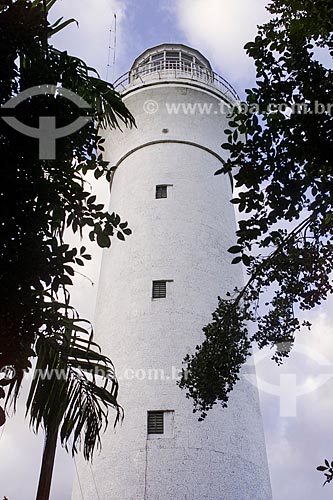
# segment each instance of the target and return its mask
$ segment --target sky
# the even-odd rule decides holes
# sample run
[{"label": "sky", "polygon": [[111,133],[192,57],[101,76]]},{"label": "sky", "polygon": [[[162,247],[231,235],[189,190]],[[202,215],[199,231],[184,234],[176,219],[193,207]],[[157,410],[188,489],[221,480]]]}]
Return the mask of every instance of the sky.
[{"label": "sky", "polygon": [[[113,14],[117,14],[117,32],[116,65],[109,69],[109,75],[116,77],[127,71],[136,57],[147,48],[165,42],[180,42],[198,49],[209,59],[215,71],[230,81],[242,97],[245,88],[252,85],[255,80],[254,66],[243,50],[244,44],[255,36],[257,24],[261,24],[268,18],[264,0],[101,0],[59,0],[52,13],[54,19],[61,17],[78,19],[79,27],[73,25],[54,37],[53,44],[58,48],[82,58],[105,79],[107,71],[109,31],[113,24]],[[327,500],[332,498],[333,486],[322,487],[322,476],[314,469],[326,458],[333,458],[331,425],[333,410],[332,390],[333,386],[332,377],[328,381],[320,374],[329,375],[333,362],[333,344],[331,340],[333,319],[333,302],[331,300],[307,316],[314,325],[312,333],[302,332],[292,355],[282,368],[276,367],[266,354],[264,360],[258,360],[257,370],[260,387],[260,397],[274,500]],[[0,432],[0,499],[4,494],[11,500],[34,500],[43,446],[43,436],[35,436],[29,429],[28,423],[24,418],[24,388],[18,411]],[[94,284],[82,277],[77,277],[72,294],[74,303],[82,316],[93,319],[101,252],[93,250],[94,258],[85,271]],[[75,470],[73,459],[58,446],[51,500],[70,500],[71,485]],[[297,384],[306,393],[297,397],[296,412],[291,416],[281,416],[280,397],[271,393],[278,390],[283,380],[293,380],[287,377],[296,377]],[[108,190],[104,185],[104,189],[98,188],[100,199],[107,204]]]}]

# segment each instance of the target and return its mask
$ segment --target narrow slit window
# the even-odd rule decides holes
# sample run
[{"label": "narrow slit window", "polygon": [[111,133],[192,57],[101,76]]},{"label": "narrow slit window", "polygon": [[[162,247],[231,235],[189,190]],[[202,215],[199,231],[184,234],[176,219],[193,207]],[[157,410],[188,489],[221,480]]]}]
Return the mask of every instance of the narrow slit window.
[{"label": "narrow slit window", "polygon": [[168,198],[167,197],[167,190],[168,186],[166,185],[157,185],[156,188],[156,199]]},{"label": "narrow slit window", "polygon": [[166,298],[166,283],[165,279],[164,281],[159,280],[161,281],[153,281],[152,292],[152,298],[155,299]]},{"label": "narrow slit window", "polygon": [[148,435],[155,434],[164,434],[164,412],[162,411],[148,411],[147,422],[148,431]]}]

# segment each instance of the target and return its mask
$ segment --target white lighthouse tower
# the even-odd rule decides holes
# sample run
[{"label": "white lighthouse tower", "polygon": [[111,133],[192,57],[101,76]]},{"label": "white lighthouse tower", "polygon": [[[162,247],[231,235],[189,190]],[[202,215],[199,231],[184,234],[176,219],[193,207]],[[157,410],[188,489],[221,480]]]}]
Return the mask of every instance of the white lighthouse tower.
[{"label": "white lighthouse tower", "polygon": [[104,252],[101,270],[96,315],[96,339],[115,364],[120,382],[120,402],[125,411],[125,422],[114,431],[111,425],[103,439],[103,448],[92,467],[80,461],[72,500],[222,500],[272,500],[262,424],[257,392],[246,380],[241,380],[231,394],[228,409],[216,405],[203,422],[199,422],[192,405],[175,383],[185,355],[194,352],[195,346],[203,340],[202,327],[210,321],[218,296],[242,284],[241,268],[231,264],[227,249],[234,243],[235,217],[232,204],[232,179],[227,176],[213,176],[223,161],[222,141],[227,122],[226,114],[237,99],[236,93],[226,81],[214,73],[208,60],[198,51],[180,44],[163,44],[146,51],[136,59],[130,71],[115,83],[136,120],[137,127],[123,132],[111,130],[106,135],[106,157],[116,167],[111,186],[111,208],[128,221],[133,233],[125,243],[114,241],[111,249]]}]

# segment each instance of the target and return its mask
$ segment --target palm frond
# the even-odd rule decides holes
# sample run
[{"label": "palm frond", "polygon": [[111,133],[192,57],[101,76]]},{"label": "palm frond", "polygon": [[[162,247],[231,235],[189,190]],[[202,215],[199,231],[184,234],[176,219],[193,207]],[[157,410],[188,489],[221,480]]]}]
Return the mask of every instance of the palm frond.
[{"label": "palm frond", "polygon": [[70,441],[73,455],[77,452],[79,447],[83,444],[83,453],[86,460],[91,460],[95,449],[101,447],[101,435],[108,425],[110,408],[115,410],[114,426],[123,418],[123,411],[117,402],[118,390],[118,385],[113,364],[109,358],[100,353],[99,347],[94,343],[90,332],[79,325],[77,320],[66,318],[66,323],[72,322],[72,328],[64,327],[62,331],[40,337],[36,346],[37,362],[27,402],[27,411],[30,415],[30,424],[37,433],[41,426],[46,430],[50,428],[59,428],[61,443],[67,450]]}]

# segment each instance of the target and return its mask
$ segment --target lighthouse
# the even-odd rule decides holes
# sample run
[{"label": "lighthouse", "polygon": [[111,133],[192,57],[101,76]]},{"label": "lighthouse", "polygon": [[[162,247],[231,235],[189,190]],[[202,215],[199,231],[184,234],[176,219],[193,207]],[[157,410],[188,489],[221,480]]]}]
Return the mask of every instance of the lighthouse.
[{"label": "lighthouse", "polygon": [[230,175],[213,176],[222,166],[225,153],[221,148],[230,110],[239,97],[227,81],[213,71],[209,61],[197,50],[181,44],[163,44],[146,50],[134,61],[132,68],[114,84],[135,119],[136,128],[106,131],[105,156],[114,168],[111,186],[111,209],[128,221],[133,233],[125,242],[113,241],[112,248],[104,251],[101,267],[95,319],[96,340],[115,365],[120,384],[119,401],[125,411],[125,421],[115,429],[110,426],[103,438],[103,448],[91,466],[79,458],[72,500],[254,500],[272,500],[261,414],[256,388],[243,378],[235,386],[226,409],[217,404],[200,423],[191,403],[177,385],[184,356],[203,341],[202,327],[210,321],[219,297],[243,283],[241,265],[232,265],[227,249],[234,244],[236,226],[232,198],[233,182]]}]

